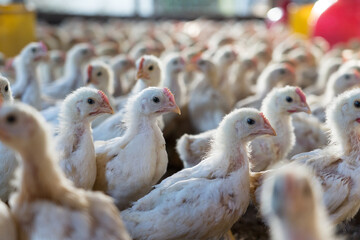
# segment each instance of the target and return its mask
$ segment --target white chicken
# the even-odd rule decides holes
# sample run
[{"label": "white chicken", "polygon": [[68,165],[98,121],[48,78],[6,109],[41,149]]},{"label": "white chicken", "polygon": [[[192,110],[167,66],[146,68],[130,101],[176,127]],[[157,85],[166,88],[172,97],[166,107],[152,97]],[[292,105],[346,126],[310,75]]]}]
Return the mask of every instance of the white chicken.
[{"label": "white chicken", "polygon": [[[125,109],[123,108],[127,102],[128,98],[140,92],[144,89],[148,87],[155,87],[161,85],[162,74],[162,69],[160,60],[154,56],[144,56],[137,61],[137,82],[131,92],[126,96],[121,97],[116,99],[117,108],[121,108],[118,112],[104,121],[95,128],[93,134],[94,140],[109,140],[113,138],[122,136],[125,131],[125,125],[124,121]],[[161,116],[158,121],[162,129],[163,127],[163,121]]]},{"label": "white chicken", "polygon": [[126,240],[130,239],[124,227],[118,211],[110,198],[98,192],[85,191],[74,187],[57,166],[56,159],[51,147],[51,143],[45,121],[35,109],[26,105],[18,103],[19,104],[5,104],[0,110],[0,140],[4,143],[18,152],[22,158],[22,165],[17,184],[17,191],[12,196],[10,200],[11,211],[17,224],[20,239],[74,239],[78,240],[117,239]]},{"label": "white chicken", "polygon": [[[0,142],[0,199],[6,203],[9,199],[10,193],[14,191],[14,187],[12,186],[11,181],[14,176],[15,169],[17,168],[18,164],[17,158],[15,152]],[[10,84],[8,80],[0,75],[0,107],[4,102],[8,102],[12,103],[13,99]]]},{"label": "white chicken", "polygon": [[287,166],[275,171],[273,174],[265,179],[261,195],[261,211],[271,229],[271,239],[276,240],[335,240],[334,232],[332,226],[329,221],[327,214],[322,202],[322,197],[320,185],[306,169],[300,166]]},{"label": "white chicken", "polygon": [[360,188],[358,183],[360,182],[359,143],[358,135],[360,131],[360,89],[354,89],[339,95],[327,109],[327,122],[328,126],[331,131],[331,144],[327,147],[323,149],[318,149],[311,152],[303,153],[297,155],[292,158],[292,161],[303,164],[314,171],[323,188],[324,194],[324,203],[327,208],[333,223],[337,224],[344,220],[352,218],[358,211],[360,207]]},{"label": "white chicken", "polygon": [[78,89],[66,97],[62,105],[60,113],[60,117],[59,132],[57,138],[57,148],[59,155],[59,163],[61,167],[68,179],[72,180],[76,187],[87,189],[92,189],[96,178],[96,155],[92,137],[91,122],[97,117],[103,114],[112,114],[113,110],[106,95],[102,91],[90,88],[83,87]]},{"label": "white chicken", "polygon": [[[274,128],[277,134],[276,136],[261,136],[250,142],[251,155],[249,160],[252,171],[261,171],[269,168],[279,161],[284,159],[295,144],[295,136],[293,130],[291,115],[297,112],[303,112],[310,113],[310,109],[306,101],[306,97],[300,88],[288,86],[283,88],[275,88],[267,95],[262,104],[261,110],[268,117],[271,124]],[[184,166],[191,167],[199,163],[205,155],[210,146],[215,131],[208,131],[197,136],[185,135],[178,142],[177,149]]]},{"label": "white chicken", "polygon": [[84,83],[81,71],[81,66],[93,56],[94,52],[93,48],[90,44],[84,43],[75,45],[73,48],[71,48],[67,54],[64,69],[64,75],[59,79],[48,85],[44,86],[43,91],[44,94],[55,98],[62,99],[66,97],[70,92],[84,85]]},{"label": "white chicken", "polygon": [[166,172],[168,159],[165,147],[165,141],[161,131],[157,123],[157,117],[164,113],[172,111],[180,114],[180,108],[176,105],[173,94],[166,88],[156,88],[152,87],[146,89],[132,97],[127,104],[125,117],[126,131],[122,137],[115,138],[105,142],[95,142],[96,150],[97,174],[94,189],[103,191],[113,197],[119,209],[123,209],[129,206],[132,201],[135,201],[149,192],[154,184],[155,185]]},{"label": "white chicken", "polygon": [[125,73],[126,73],[135,66],[134,62],[130,58],[125,55],[121,54],[111,59],[110,64],[111,67],[114,73],[114,81],[113,79],[114,87],[114,92],[113,96],[116,97],[123,95],[126,91],[128,86],[124,86],[125,84]]},{"label": "white chicken", "polygon": [[251,107],[260,108],[262,101],[271,90],[274,87],[279,87],[289,85],[296,85],[295,71],[293,66],[287,63],[274,63],[268,65],[263,71],[259,77],[257,81],[256,88],[256,95],[250,96],[236,103],[236,108],[247,107]]},{"label": "white chicken", "polygon": [[249,170],[247,142],[257,136],[265,134],[275,135],[275,132],[261,113],[254,109],[240,109],[232,112],[225,117],[216,131],[210,154],[204,161],[192,168],[185,169],[164,180],[158,185],[149,194],[135,202],[131,208],[122,212],[123,220],[133,239],[218,239],[224,235],[247,209],[249,202]]},{"label": "white chicken", "polygon": [[41,42],[37,43],[33,42],[24,47],[19,56],[16,57],[15,69],[16,71],[16,81],[12,88],[14,97],[20,98],[22,102],[29,104],[38,109],[41,109],[42,107],[40,82],[36,75],[36,68],[40,60],[44,59],[47,54],[47,49],[45,45]]},{"label": "white chicken", "polygon": [[195,64],[195,68],[203,73],[203,79],[199,81],[190,94],[188,105],[189,114],[192,124],[198,132],[201,132],[213,129],[215,129],[221,121],[224,116],[229,112],[230,108],[227,101],[218,89],[218,78],[216,65],[212,61],[202,58],[197,58],[191,60]]}]

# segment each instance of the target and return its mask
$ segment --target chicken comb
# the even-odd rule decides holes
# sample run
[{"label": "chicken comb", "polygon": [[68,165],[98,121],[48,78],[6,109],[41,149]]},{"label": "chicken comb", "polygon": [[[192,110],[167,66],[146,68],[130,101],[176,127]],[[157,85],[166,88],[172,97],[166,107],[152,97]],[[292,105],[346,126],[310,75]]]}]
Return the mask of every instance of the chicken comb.
[{"label": "chicken comb", "polygon": [[271,126],[270,122],[269,121],[266,117],[261,111],[260,114],[260,115],[263,119],[265,123],[266,124]]},{"label": "chicken comb", "polygon": [[102,92],[103,91],[98,90],[98,92],[100,95],[103,101],[107,103],[109,106],[110,104],[108,97]]},{"label": "chicken comb", "polygon": [[306,97],[303,91],[298,87],[297,87],[295,91],[299,96],[301,101],[301,102],[306,103]]},{"label": "chicken comb", "polygon": [[144,57],[142,57],[139,64],[139,69],[140,71],[143,67],[144,61],[145,61]]},{"label": "chicken comb", "polygon": [[164,88],[163,90],[164,94],[168,97],[171,102],[175,104],[175,100],[174,96],[171,91],[167,88]]},{"label": "chicken comb", "polygon": [[199,53],[197,53],[193,56],[191,57],[190,61],[191,63],[195,63],[201,58],[202,54],[200,51]]},{"label": "chicken comb", "polygon": [[45,42],[40,41],[39,43],[43,51],[46,52],[48,51],[47,46],[43,43]]},{"label": "chicken comb", "polygon": [[88,78],[91,78],[91,74],[93,69],[92,65],[89,65],[87,69],[87,72]]}]

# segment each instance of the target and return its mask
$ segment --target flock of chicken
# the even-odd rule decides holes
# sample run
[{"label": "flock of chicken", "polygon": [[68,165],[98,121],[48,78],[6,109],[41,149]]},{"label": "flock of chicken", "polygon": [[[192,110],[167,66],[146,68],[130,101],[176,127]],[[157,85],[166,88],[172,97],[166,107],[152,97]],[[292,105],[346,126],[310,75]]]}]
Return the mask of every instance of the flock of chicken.
[{"label": "flock of chicken", "polygon": [[[56,27],[40,22],[37,32],[40,42],[29,43],[15,58],[0,61],[0,169],[0,239],[157,239],[234,239],[229,229],[245,213],[250,203],[258,206],[271,231],[272,240],[322,240],[336,239],[332,226],[353,217],[360,207],[360,88],[360,40],[355,40],[329,48],[327,42],[320,38],[309,40],[294,36],[284,27],[266,28],[262,22],[214,22],[201,19],[189,22],[140,22],[112,21],[102,23],[72,19]],[[169,136],[178,136],[176,150],[185,168],[169,177],[164,178],[169,162],[165,140]]]}]

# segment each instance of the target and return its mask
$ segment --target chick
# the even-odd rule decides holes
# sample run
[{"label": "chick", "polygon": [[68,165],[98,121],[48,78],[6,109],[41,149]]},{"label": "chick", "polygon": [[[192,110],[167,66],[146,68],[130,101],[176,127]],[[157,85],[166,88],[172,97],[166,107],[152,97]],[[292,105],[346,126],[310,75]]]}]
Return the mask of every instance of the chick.
[{"label": "chick", "polygon": [[224,118],[216,132],[209,156],[197,166],[183,170],[162,181],[154,190],[144,197],[140,199],[130,208],[121,213],[127,228],[134,239],[219,239],[229,231],[231,227],[246,210],[249,203],[249,169],[247,143],[257,136],[265,134],[275,135],[275,132],[261,113],[254,109],[240,109],[232,112]]},{"label": "chick", "polygon": [[46,122],[34,108],[20,103],[16,104],[4,104],[0,111],[0,140],[5,144],[18,152],[22,159],[22,165],[19,176],[16,182],[17,190],[11,197],[10,202],[11,211],[17,224],[20,239],[117,239],[126,240],[130,239],[124,227],[118,212],[111,199],[103,194],[75,188],[62,172],[56,163],[56,157],[53,152]]},{"label": "chick", "polygon": [[91,122],[97,117],[103,114],[112,114],[113,110],[106,95],[102,91],[84,87],[78,89],[71,94],[67,96],[62,104],[60,112],[60,121],[59,130],[57,138],[57,149],[59,153],[59,163],[67,178],[71,179],[76,187],[87,189],[92,189],[96,176],[96,158],[91,129]]},{"label": "chick", "polygon": [[284,167],[276,171],[265,179],[261,195],[261,211],[271,229],[271,239],[276,240],[307,240],[311,239],[318,240],[336,240],[332,226],[329,221],[326,211],[323,205],[320,185],[305,168],[297,165]]},{"label": "chick", "polygon": [[180,114],[180,108],[176,105],[173,94],[166,88],[156,88],[152,87],[144,90],[132,97],[127,104],[125,117],[126,131],[122,137],[115,138],[105,142],[96,142],[96,152],[97,174],[94,189],[103,191],[113,197],[120,210],[130,206],[131,201],[135,201],[149,192],[152,186],[157,183],[166,171],[168,159],[165,147],[165,141],[161,131],[157,123],[157,117],[167,112],[173,111]]},{"label": "chick", "polygon": [[67,52],[66,59],[64,69],[64,75],[60,78],[48,85],[44,86],[43,93],[48,96],[59,99],[63,99],[72,91],[84,85],[81,69],[82,64],[89,60],[94,55],[94,51],[93,47],[89,44],[85,43],[81,43],[76,45]]}]

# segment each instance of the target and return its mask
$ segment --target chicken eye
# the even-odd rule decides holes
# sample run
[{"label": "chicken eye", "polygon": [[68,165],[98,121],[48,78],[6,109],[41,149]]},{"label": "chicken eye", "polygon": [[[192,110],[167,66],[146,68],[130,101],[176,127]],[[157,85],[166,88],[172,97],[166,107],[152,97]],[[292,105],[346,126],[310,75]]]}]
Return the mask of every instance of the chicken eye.
[{"label": "chicken eye", "polygon": [[354,105],[356,108],[360,108],[360,101],[356,100],[354,103]]},{"label": "chicken eye", "polygon": [[229,58],[230,57],[230,53],[228,52],[226,52],[225,55],[226,58]]},{"label": "chicken eye", "polygon": [[90,98],[89,97],[87,101],[89,105],[90,104],[94,104],[96,102],[92,99]]},{"label": "chicken eye", "polygon": [[97,75],[97,76],[101,76],[102,74],[102,72],[98,72]]},{"label": "chicken eye", "polygon": [[178,63],[177,59],[176,61],[175,59],[173,62],[173,65],[177,65]]},{"label": "chicken eye", "polygon": [[82,52],[83,55],[86,55],[87,53],[87,49],[83,49]]},{"label": "chicken eye", "polygon": [[151,71],[155,68],[151,65],[152,66],[149,66],[148,70]]},{"label": "chicken eye", "polygon": [[4,89],[6,93],[7,91],[8,93],[9,88],[7,84]]},{"label": "chicken eye", "polygon": [[293,100],[290,96],[287,96],[286,99],[287,102],[291,103]]},{"label": "chicken eye", "polygon": [[255,120],[254,120],[250,118],[248,118],[247,121],[248,124],[251,125],[255,124]]},{"label": "chicken eye", "polygon": [[16,118],[14,115],[9,115],[9,117],[8,115],[6,119],[7,123],[11,124],[15,123],[17,119]]},{"label": "chicken eye", "polygon": [[31,49],[31,50],[34,54],[37,50],[35,47]]},{"label": "chicken eye", "polygon": [[345,74],[344,78],[347,80],[348,80],[352,77],[348,74]]},{"label": "chicken eye", "polygon": [[280,69],[279,73],[282,75],[284,75],[286,73],[285,69]]},{"label": "chicken eye", "polygon": [[200,65],[204,65],[205,63],[205,61],[201,60],[197,63]]},{"label": "chicken eye", "polygon": [[160,102],[160,99],[157,97],[153,97],[153,102],[158,103]]}]

